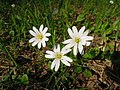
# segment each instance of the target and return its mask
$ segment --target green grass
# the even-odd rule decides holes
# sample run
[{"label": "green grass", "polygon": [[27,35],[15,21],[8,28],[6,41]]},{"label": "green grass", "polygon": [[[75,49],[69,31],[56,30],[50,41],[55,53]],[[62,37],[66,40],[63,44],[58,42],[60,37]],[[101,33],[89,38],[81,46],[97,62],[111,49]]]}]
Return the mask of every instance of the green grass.
[{"label": "green grass", "polygon": [[[120,43],[120,6],[120,0],[114,0],[114,4],[110,4],[108,0],[23,0],[12,2],[2,0],[0,3],[0,49],[2,60],[9,63],[12,62],[13,63],[12,67],[8,63],[9,69],[7,73],[2,76],[3,78],[0,85],[5,86],[8,90],[12,87],[16,88],[21,86],[29,89],[34,86],[29,86],[35,82],[35,85],[41,85],[41,88],[46,88],[50,89],[55,88],[60,89],[60,87],[65,89],[70,88],[69,86],[74,82],[78,73],[82,73],[89,77],[92,73],[84,67],[84,63],[90,59],[107,59],[114,60],[113,53],[117,50],[117,46],[115,46],[114,42],[118,44]],[[86,47],[86,53],[81,59],[74,56],[70,52],[69,56],[74,60],[73,67],[69,68],[61,64],[59,71],[55,73],[54,71],[50,70],[50,67],[52,60],[46,59],[44,56],[46,50],[52,50],[53,46],[59,43],[61,43],[65,40],[69,38],[67,31],[67,29],[72,27],[74,24],[79,30],[83,26],[90,30],[90,35],[96,37],[93,41],[94,46]],[[34,25],[38,29],[41,24],[44,24],[44,27],[47,26],[49,30],[48,31],[52,35],[47,43],[47,47],[41,49],[37,49],[37,46],[33,47],[28,42],[31,37],[29,31]],[[32,60],[28,66],[27,64],[28,60]],[[15,4],[15,8],[11,7],[12,4]],[[21,58],[19,62],[19,56],[22,56],[22,60]],[[21,62],[25,62],[24,65],[20,64]],[[100,37],[100,42],[98,41],[98,37]],[[109,57],[105,56],[109,53]],[[45,71],[48,73],[44,75]],[[73,73],[72,70],[76,70]],[[10,78],[14,76],[16,78]],[[26,81],[24,83],[24,77]],[[71,87],[72,89],[77,87]],[[103,51],[103,53],[99,52]],[[72,75],[69,74],[72,73]]]}]

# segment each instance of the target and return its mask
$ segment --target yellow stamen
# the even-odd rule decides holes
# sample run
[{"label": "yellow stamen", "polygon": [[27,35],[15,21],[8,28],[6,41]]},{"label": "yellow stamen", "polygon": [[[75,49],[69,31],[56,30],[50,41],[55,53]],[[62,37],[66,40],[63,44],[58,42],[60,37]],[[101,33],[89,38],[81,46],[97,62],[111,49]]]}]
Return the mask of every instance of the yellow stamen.
[{"label": "yellow stamen", "polygon": [[62,57],[62,53],[58,52],[57,51],[56,56],[57,59],[61,59]]},{"label": "yellow stamen", "polygon": [[75,40],[76,43],[79,43],[80,42],[80,38],[76,37]]},{"label": "yellow stamen", "polygon": [[43,37],[42,33],[41,33],[37,35],[36,38],[42,40],[43,38]]}]

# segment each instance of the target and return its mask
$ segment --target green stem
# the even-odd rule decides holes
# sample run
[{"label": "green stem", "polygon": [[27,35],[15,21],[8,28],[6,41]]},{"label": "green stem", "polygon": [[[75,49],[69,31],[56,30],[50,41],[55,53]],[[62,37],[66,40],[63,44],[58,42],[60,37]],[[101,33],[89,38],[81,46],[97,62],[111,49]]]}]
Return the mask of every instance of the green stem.
[{"label": "green stem", "polygon": [[62,74],[60,74],[56,82],[55,83],[54,88],[57,84],[61,79],[66,71],[68,71],[68,69],[65,69]]},{"label": "green stem", "polygon": [[18,66],[17,64],[11,55],[6,47],[4,45],[4,48],[6,51],[11,60],[14,62],[15,66],[19,67]]},{"label": "green stem", "polygon": [[46,84],[46,88],[47,88],[50,82],[56,73],[57,72],[53,72],[53,73],[48,81],[47,86]]},{"label": "green stem", "polygon": [[116,44],[118,39],[118,33],[120,32],[117,31],[115,39],[115,42],[114,51],[116,51],[116,46],[117,48]]}]

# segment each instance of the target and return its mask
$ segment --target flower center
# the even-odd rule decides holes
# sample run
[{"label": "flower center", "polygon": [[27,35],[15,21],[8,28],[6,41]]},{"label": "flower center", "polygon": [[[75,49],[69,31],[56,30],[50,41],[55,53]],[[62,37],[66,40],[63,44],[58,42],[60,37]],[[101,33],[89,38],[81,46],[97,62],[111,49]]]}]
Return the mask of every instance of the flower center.
[{"label": "flower center", "polygon": [[62,57],[62,53],[58,52],[57,51],[56,56],[57,59],[61,59]]},{"label": "flower center", "polygon": [[80,42],[80,38],[76,37],[75,38],[75,42],[78,43]]},{"label": "flower center", "polygon": [[42,33],[41,33],[37,35],[36,38],[42,40],[43,38],[43,37]]}]

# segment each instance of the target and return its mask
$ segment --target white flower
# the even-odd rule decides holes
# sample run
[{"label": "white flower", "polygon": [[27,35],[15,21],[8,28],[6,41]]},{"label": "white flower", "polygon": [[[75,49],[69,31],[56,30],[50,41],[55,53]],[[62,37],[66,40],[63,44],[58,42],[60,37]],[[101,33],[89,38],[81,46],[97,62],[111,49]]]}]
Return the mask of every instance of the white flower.
[{"label": "white flower", "polygon": [[110,0],[110,4],[111,4],[115,3],[111,0]]},{"label": "white flower", "polygon": [[76,56],[78,52],[78,50],[81,55],[84,51],[83,50],[83,45],[89,46],[91,42],[89,41],[94,39],[93,38],[92,36],[87,36],[89,32],[87,29],[85,32],[85,26],[84,26],[78,31],[76,27],[74,25],[72,28],[72,31],[69,27],[68,29],[69,37],[70,35],[71,39],[66,40],[62,43],[64,44],[68,44],[64,47],[69,48],[73,47],[73,54]]},{"label": "white flower", "polygon": [[12,6],[13,9],[15,6],[15,4],[10,5]]},{"label": "white flower", "polygon": [[43,30],[43,25],[41,25],[39,29],[40,30],[36,29],[33,25],[33,30],[34,31],[30,30],[29,31],[32,36],[35,36],[28,41],[33,44],[31,45],[34,46],[38,44],[38,45],[39,50],[41,47],[41,43],[44,48],[46,45],[46,41],[50,40],[46,37],[48,37],[52,35],[50,33],[46,33],[48,29],[46,26]]},{"label": "white flower", "polygon": [[68,57],[64,55],[71,51],[71,49],[62,48],[61,52],[60,50],[60,46],[58,43],[57,48],[55,45],[53,51],[46,51],[46,53],[45,57],[48,58],[55,58],[53,62],[52,63],[51,68],[52,70],[55,66],[55,71],[57,71],[58,70],[60,65],[60,61],[67,66],[70,66],[70,63],[68,62],[73,62],[71,61],[73,60]]}]

